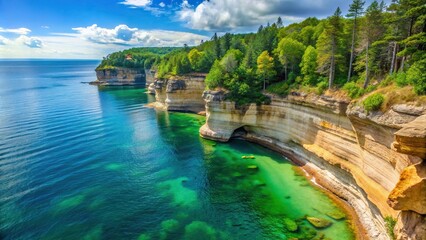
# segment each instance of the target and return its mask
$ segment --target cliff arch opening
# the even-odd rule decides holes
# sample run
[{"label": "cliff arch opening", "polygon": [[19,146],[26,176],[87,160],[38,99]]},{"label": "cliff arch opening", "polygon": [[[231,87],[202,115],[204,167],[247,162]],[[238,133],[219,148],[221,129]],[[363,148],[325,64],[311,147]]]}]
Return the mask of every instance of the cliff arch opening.
[{"label": "cliff arch opening", "polygon": [[233,138],[241,138],[239,139],[245,138],[248,132],[247,131],[245,127],[246,126],[241,126],[243,127],[240,127],[234,130],[231,136],[231,140]]}]

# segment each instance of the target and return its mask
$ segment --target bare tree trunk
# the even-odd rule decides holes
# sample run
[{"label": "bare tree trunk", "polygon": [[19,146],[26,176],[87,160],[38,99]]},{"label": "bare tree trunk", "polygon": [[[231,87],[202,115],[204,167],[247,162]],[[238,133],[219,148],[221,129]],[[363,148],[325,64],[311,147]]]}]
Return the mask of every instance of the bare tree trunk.
[{"label": "bare tree trunk", "polygon": [[394,72],[394,68],[396,57],[397,43],[396,41],[392,43],[394,44],[393,48],[392,57],[391,61],[390,72],[388,73],[392,74]]},{"label": "bare tree trunk", "polygon": [[288,67],[286,63],[285,65],[285,81],[289,80],[288,79]]},{"label": "bare tree trunk", "polygon": [[331,89],[333,84],[335,72],[335,41],[333,38],[332,49],[332,53],[330,62],[330,66],[329,81],[329,89]]},{"label": "bare tree trunk", "polygon": [[352,69],[354,54],[354,50],[356,34],[356,28],[357,20],[356,15],[354,19],[354,24],[352,34],[352,39],[351,50],[350,63],[349,67],[348,74],[347,82],[349,82],[351,77]]},{"label": "bare tree trunk", "polygon": [[366,74],[365,81],[363,87],[365,89],[366,89],[369,83],[369,42],[367,42],[366,53]]}]

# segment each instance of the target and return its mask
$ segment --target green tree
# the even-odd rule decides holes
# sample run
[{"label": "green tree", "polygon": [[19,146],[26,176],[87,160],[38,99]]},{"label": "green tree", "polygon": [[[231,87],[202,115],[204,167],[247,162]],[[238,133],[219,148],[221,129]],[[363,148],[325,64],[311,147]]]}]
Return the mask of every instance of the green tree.
[{"label": "green tree", "polygon": [[363,45],[365,49],[365,78],[363,88],[366,89],[369,83],[370,79],[370,75],[371,67],[373,64],[372,60],[370,56],[371,49],[370,48],[373,42],[377,41],[383,36],[384,30],[382,13],[382,9],[376,0],[371,3],[366,12],[363,41],[364,43]]},{"label": "green tree", "polygon": [[318,69],[320,73],[324,74],[328,74],[328,85],[329,89],[332,88],[335,79],[336,71],[336,63],[340,61],[343,57],[340,53],[340,44],[343,28],[341,16],[341,11],[338,7],[333,15],[334,16],[329,17],[324,27],[324,31],[320,36],[317,42],[318,58]]},{"label": "green tree", "polygon": [[218,88],[219,87],[223,87],[224,83],[224,78],[225,72],[219,60],[215,60],[215,61],[207,76],[205,81],[207,88],[212,89]]},{"label": "green tree", "polygon": [[352,36],[351,47],[351,53],[349,62],[349,66],[347,82],[349,82],[351,77],[352,71],[352,66],[354,59],[355,44],[357,36],[357,18],[363,14],[363,7],[365,3],[365,1],[359,0],[353,0],[352,4],[350,5],[349,12],[347,15],[347,17],[353,18]]},{"label": "green tree", "polygon": [[290,65],[292,73],[296,71],[295,67],[297,67],[300,63],[300,62],[305,50],[305,46],[301,43],[296,40],[289,38],[283,38],[279,43],[276,52],[280,61],[284,66],[285,74],[285,80],[289,79],[288,78],[288,68]]},{"label": "green tree", "polygon": [[203,58],[204,52],[200,52],[195,48],[188,53],[188,58],[191,64],[193,70],[199,72],[201,69],[201,61]]},{"label": "green tree", "polygon": [[316,82],[318,77],[316,72],[317,68],[317,52],[315,48],[311,46],[308,46],[305,51],[300,64],[301,70],[302,75],[303,73],[303,83],[307,85],[316,85]]},{"label": "green tree", "polygon": [[257,60],[257,73],[259,76],[263,81],[263,90],[267,89],[266,88],[266,82],[272,78],[276,75],[276,73],[274,69],[274,58],[269,55],[268,51],[263,51],[259,56]]}]

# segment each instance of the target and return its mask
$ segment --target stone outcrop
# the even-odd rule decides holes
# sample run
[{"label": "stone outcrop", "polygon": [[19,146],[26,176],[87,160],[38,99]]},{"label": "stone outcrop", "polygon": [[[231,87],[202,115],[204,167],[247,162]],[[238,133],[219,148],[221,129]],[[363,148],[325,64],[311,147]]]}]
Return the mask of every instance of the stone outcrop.
[{"label": "stone outcrop", "polygon": [[97,80],[90,84],[103,85],[119,86],[134,85],[140,85],[145,86],[145,75],[143,69],[124,68],[118,67],[113,69],[96,70]]},{"label": "stone outcrop", "polygon": [[[425,219],[424,213],[426,190],[424,163],[425,136],[424,109],[420,107],[396,106],[385,113],[366,113],[360,106],[328,97],[298,94],[285,98],[273,97],[270,105],[252,105],[241,108],[236,107],[234,102],[225,101],[225,93],[208,91],[203,94],[206,104],[207,122],[200,130],[201,137],[226,142],[237,132],[245,132],[245,139],[262,144],[285,154],[300,164],[313,175],[317,176],[316,181],[350,203],[354,208],[371,239],[389,239],[383,218],[388,216],[399,219],[396,229],[398,239],[424,239]],[[410,215],[414,220],[407,220]]]},{"label": "stone outcrop", "polygon": [[149,86],[149,92],[155,91],[156,100],[155,107],[166,110],[174,111],[191,112],[197,113],[205,110],[205,104],[202,95],[205,88],[204,79],[205,81],[205,74],[188,74],[181,76],[174,76],[168,79],[156,79],[154,83]]}]

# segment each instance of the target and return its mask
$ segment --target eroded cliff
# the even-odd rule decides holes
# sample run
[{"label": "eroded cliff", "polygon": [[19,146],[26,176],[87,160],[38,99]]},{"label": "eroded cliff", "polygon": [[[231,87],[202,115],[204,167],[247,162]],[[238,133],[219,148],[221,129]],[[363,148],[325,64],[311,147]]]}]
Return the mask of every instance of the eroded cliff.
[{"label": "eroded cliff", "polygon": [[207,123],[199,130],[203,137],[219,141],[228,141],[236,131],[240,136],[243,129],[245,139],[262,144],[285,154],[298,162],[314,176],[319,183],[350,203],[354,208],[371,239],[389,239],[383,217],[399,218],[395,230],[398,239],[426,239],[426,228],[424,211],[426,191],[424,158],[426,143],[424,117],[426,108],[401,105],[395,106],[384,114],[368,114],[359,106],[330,98],[311,95],[293,96],[286,98],[273,97],[270,105],[252,105],[242,108],[236,107],[234,103],[225,100],[223,92],[205,92],[203,96],[206,102]]},{"label": "eroded cliff", "polygon": [[97,77],[97,81],[93,82],[93,84],[104,85],[145,85],[145,75],[143,69],[133,68],[122,68],[118,67],[113,69],[97,69],[96,72]]},{"label": "eroded cliff", "polygon": [[199,113],[205,110],[205,103],[202,97],[202,94],[205,88],[205,74],[188,74],[181,76],[174,76],[167,79],[156,79],[154,83],[150,84],[148,91],[151,93],[155,93],[156,98],[155,107],[165,110]]}]

